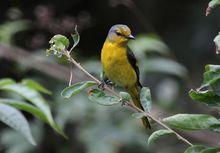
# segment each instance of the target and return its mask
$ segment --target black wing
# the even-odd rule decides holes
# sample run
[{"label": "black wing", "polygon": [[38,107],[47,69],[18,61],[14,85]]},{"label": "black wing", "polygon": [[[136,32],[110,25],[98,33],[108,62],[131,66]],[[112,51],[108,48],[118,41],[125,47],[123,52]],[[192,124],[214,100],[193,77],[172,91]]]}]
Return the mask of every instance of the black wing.
[{"label": "black wing", "polygon": [[135,71],[137,76],[137,83],[142,89],[142,86],[139,79],[139,75],[140,73],[139,68],[137,64],[137,61],[133,53],[129,47],[127,47],[127,55],[129,62]]}]

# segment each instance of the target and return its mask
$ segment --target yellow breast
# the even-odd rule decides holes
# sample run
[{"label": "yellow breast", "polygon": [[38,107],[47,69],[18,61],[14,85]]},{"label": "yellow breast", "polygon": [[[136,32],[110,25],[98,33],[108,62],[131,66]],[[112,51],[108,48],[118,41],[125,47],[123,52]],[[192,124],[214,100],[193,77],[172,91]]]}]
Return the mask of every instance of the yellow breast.
[{"label": "yellow breast", "polygon": [[132,66],[131,66],[127,57],[127,49],[125,45],[125,47],[116,45],[108,42],[106,42],[103,47],[101,55],[101,60],[104,72],[107,77],[113,82],[120,86],[127,88],[135,85],[137,81],[137,77],[135,71]]}]

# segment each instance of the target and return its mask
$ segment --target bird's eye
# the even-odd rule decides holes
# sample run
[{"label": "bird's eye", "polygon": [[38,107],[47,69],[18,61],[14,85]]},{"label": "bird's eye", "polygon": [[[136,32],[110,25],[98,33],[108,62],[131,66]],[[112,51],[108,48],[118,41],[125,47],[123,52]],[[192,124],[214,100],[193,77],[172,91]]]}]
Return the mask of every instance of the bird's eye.
[{"label": "bird's eye", "polygon": [[123,35],[120,33],[121,32],[116,31],[116,34],[119,36]]}]

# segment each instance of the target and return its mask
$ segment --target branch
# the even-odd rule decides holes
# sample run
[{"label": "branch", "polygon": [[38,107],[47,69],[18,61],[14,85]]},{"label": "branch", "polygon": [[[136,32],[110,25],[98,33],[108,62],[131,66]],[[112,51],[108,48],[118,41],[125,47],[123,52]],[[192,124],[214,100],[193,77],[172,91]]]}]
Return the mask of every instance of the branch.
[{"label": "branch", "polygon": [[[34,55],[29,51],[22,49],[18,47],[14,47],[0,43],[0,58],[3,58],[17,63],[23,65],[27,68],[30,68],[36,70],[40,72],[48,75],[56,79],[63,81],[65,81],[69,79],[69,71],[67,67],[54,63],[50,62],[46,59],[41,56]],[[219,146],[214,142],[218,142],[216,141],[219,140],[219,136],[208,132],[204,133],[198,132],[196,133],[180,132],[187,136],[198,141],[215,146]],[[77,76],[79,75],[78,73],[74,73],[75,76],[72,80],[72,82],[76,82],[78,81],[77,77],[78,78],[86,80],[85,76]],[[157,106],[155,111],[159,111]],[[73,73],[76,69],[72,69]],[[163,110],[159,110],[160,113]],[[27,63],[26,59],[27,60],[29,61]],[[211,139],[207,139],[210,138],[211,136]]]},{"label": "branch", "polygon": [[[193,144],[191,143],[186,139],[182,136],[166,125],[159,120],[155,118],[152,114],[146,112],[134,105],[133,103],[127,101],[123,103],[125,104],[125,105],[135,110],[144,114],[144,116],[151,118],[151,119],[166,129],[171,131],[175,133],[177,137],[185,143],[190,146],[193,146]],[[101,84],[102,82],[85,70],[76,60],[71,57],[69,52],[65,50],[64,52],[63,50],[63,53],[72,64],[73,64],[80,70],[89,78],[96,82],[97,84]],[[122,97],[117,93],[106,85],[105,86],[105,90],[106,90],[112,94],[120,98],[121,99]]]}]

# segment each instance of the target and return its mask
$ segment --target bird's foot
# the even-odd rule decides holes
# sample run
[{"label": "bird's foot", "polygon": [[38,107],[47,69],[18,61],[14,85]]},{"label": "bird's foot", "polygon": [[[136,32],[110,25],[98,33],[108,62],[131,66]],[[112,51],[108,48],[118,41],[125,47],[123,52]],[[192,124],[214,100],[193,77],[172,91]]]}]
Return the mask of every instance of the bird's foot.
[{"label": "bird's foot", "polygon": [[118,100],[122,103],[121,104],[122,107],[126,105],[126,101],[122,99]]},{"label": "bird's foot", "polygon": [[103,80],[98,86],[98,88],[102,89],[100,90],[105,90],[105,86],[106,84]]},{"label": "bird's foot", "polygon": [[126,105],[125,101],[122,101],[121,104],[122,107]]},{"label": "bird's foot", "polygon": [[98,85],[98,89],[99,88],[103,90],[105,90],[105,88],[108,84],[110,86],[113,91],[114,89],[115,84],[109,80],[102,80],[102,82]]}]

